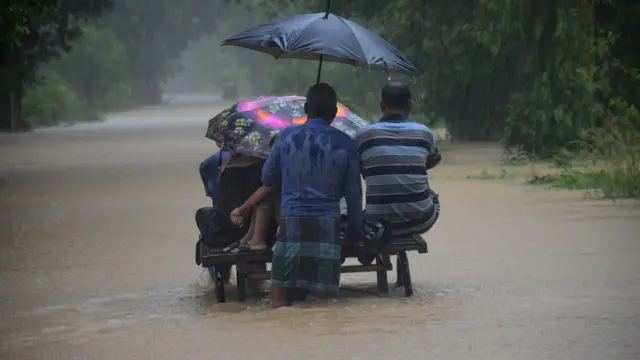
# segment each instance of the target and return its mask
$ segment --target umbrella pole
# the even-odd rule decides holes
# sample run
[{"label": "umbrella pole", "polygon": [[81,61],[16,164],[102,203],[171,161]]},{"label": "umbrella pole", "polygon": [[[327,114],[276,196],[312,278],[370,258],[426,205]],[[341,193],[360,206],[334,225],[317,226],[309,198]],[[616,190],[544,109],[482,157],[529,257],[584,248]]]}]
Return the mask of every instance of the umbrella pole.
[{"label": "umbrella pole", "polygon": [[[320,56],[318,71],[317,70],[317,75],[316,84],[319,84],[320,82],[321,73],[323,61],[323,55]],[[329,15],[331,7],[331,0],[327,0],[326,12],[324,18],[325,19],[327,19]]]},{"label": "umbrella pole", "polygon": [[323,59],[323,55],[320,56],[318,71],[317,70],[317,75],[316,84],[319,84],[320,82],[321,73],[322,69]]}]

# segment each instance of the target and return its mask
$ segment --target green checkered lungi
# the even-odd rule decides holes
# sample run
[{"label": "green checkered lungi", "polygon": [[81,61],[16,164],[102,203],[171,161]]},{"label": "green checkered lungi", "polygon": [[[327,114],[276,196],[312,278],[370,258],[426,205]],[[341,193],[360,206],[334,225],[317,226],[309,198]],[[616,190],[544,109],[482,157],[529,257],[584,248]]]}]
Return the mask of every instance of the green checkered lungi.
[{"label": "green checkered lungi", "polygon": [[283,217],[280,224],[280,228],[274,248],[272,264],[272,284],[287,288],[293,288],[306,289],[313,292],[334,293],[338,292],[341,266],[340,219],[327,217]]}]

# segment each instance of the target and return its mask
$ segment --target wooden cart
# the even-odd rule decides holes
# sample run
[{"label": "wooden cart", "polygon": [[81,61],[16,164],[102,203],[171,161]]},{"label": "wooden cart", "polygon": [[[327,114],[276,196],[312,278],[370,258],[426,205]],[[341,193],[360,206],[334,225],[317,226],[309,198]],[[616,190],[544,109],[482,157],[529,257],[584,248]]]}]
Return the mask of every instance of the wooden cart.
[{"label": "wooden cart", "polygon": [[[387,272],[393,270],[391,256],[396,256],[397,287],[402,286],[406,297],[413,296],[410,268],[407,252],[414,251],[421,253],[428,253],[427,243],[421,239],[410,239],[405,242],[396,242],[382,249],[378,249],[375,264],[369,265],[343,265],[341,272],[346,273],[375,272],[377,276],[377,289],[380,294],[389,294],[389,287]],[[196,248],[196,264],[206,268],[217,268],[221,265],[235,265],[238,300],[245,301],[247,296],[247,279],[269,279],[269,271],[252,271],[245,272],[247,268],[255,268],[255,266],[242,266],[252,264],[266,264],[271,262],[273,254],[269,251],[240,253],[238,254],[224,253],[209,251],[202,245],[202,241],[198,241]],[[217,302],[226,302],[224,281],[221,273],[216,270],[215,289]],[[346,258],[356,258],[359,252],[354,249],[344,247],[343,254]]]}]

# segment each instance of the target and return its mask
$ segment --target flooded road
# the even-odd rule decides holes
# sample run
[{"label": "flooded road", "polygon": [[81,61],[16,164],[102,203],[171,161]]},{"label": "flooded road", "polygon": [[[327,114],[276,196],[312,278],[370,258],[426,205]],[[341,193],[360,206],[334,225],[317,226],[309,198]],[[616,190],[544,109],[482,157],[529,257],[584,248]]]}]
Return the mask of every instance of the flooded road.
[{"label": "flooded road", "polygon": [[498,163],[500,151],[493,147],[460,146],[446,153],[447,163],[432,172],[433,184],[442,201],[443,215],[428,237],[430,254],[410,256],[416,296],[407,300],[398,291],[386,299],[365,293],[374,287],[375,274],[344,275],[345,290],[337,301],[274,311],[254,300],[246,307],[236,303],[218,304],[200,269],[192,261],[197,232],[192,214],[207,203],[197,170],[199,162],[215,150],[212,142],[204,138],[207,119],[220,109],[214,105],[181,104],[112,115],[106,123],[42,131],[32,134],[0,137],[0,358],[5,359],[385,359],[619,359],[640,360],[640,207],[636,204],[585,200],[582,193],[546,190],[522,185],[522,179],[483,181],[464,179]]}]

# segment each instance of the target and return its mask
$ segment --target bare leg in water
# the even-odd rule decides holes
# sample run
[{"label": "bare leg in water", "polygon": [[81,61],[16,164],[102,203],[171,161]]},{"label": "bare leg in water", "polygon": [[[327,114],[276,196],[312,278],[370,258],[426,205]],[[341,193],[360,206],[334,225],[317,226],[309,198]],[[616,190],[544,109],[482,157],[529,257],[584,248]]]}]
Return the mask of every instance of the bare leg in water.
[{"label": "bare leg in water", "polygon": [[283,287],[277,286],[273,285],[275,286],[272,286],[272,304],[273,308],[277,308],[289,306],[290,302],[287,295],[288,295],[289,289]]},{"label": "bare leg in water", "polygon": [[[250,250],[257,251],[266,249],[265,239],[272,216],[272,203],[265,200],[256,205],[251,214],[251,218],[249,228],[246,235],[239,241],[243,244],[246,244]],[[238,249],[233,251],[236,252],[240,250]]]},{"label": "bare leg in water", "polygon": [[[251,223],[247,235],[242,239],[252,251],[266,250],[266,236],[271,223],[274,219],[274,214],[279,214],[279,196],[268,196],[255,206],[251,215]],[[251,292],[258,293],[263,289],[264,281],[260,280],[250,280],[247,284]],[[242,270],[252,272],[258,272],[266,270],[261,268],[256,264],[252,264]],[[273,199],[278,199],[277,203]],[[280,220],[277,217],[275,220]],[[238,249],[233,252],[241,250]]]},{"label": "bare leg in water", "polygon": [[265,242],[267,233],[271,222],[273,218],[273,204],[270,199],[266,199],[257,205],[253,211],[252,216],[255,221],[255,225],[252,235],[248,240],[248,245],[251,250],[263,250],[267,248]]}]

